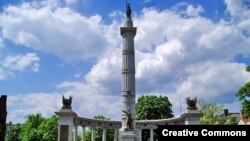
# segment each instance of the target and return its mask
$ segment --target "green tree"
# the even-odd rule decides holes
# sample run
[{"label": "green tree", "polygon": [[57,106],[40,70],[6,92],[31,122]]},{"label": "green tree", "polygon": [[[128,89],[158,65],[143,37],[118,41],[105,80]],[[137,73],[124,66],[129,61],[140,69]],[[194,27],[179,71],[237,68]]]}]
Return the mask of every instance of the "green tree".
[{"label": "green tree", "polygon": [[29,115],[28,114],[27,119],[23,125],[22,131],[21,135],[22,133],[22,141],[40,141],[42,137],[40,135],[38,132],[38,129],[41,123],[45,120],[41,115],[42,114],[38,114],[34,115]]},{"label": "green tree", "polygon": [[236,117],[230,117],[226,119],[224,123],[226,125],[230,125],[237,124],[236,118],[237,119]]},{"label": "green tree", "polygon": [[18,123],[16,124],[12,124],[14,123],[11,122],[7,123],[7,128],[6,132],[5,141],[21,141],[21,134],[22,124]]},{"label": "green tree", "polygon": [[223,106],[222,105],[218,105],[218,104],[214,102],[212,103],[208,103],[204,101],[200,100],[199,99],[198,105],[199,103],[199,110],[201,111],[202,115],[202,117],[200,119],[201,124],[210,124],[208,125],[217,124],[222,124],[222,122],[223,122],[221,117],[219,117],[219,114],[221,114],[223,110]]},{"label": "green tree", "polygon": [[[138,98],[136,105],[136,116],[137,120],[144,120],[161,119],[169,118],[173,117],[172,104],[169,102],[168,97],[164,96],[146,95],[148,96],[142,96]],[[149,140],[150,136],[150,134],[149,130],[142,130],[142,139],[145,141]],[[153,138],[157,139],[157,135],[155,133],[154,135],[155,137]]]},{"label": "green tree", "polygon": [[247,66],[246,69],[247,72],[250,72],[250,66]]},{"label": "green tree", "polygon": [[58,118],[55,116],[53,116],[49,118],[45,118],[40,115],[42,114],[37,114],[35,115],[28,115],[26,120],[22,127],[21,134],[21,140],[24,141],[55,141],[57,140],[57,136]]},{"label": "green tree", "polygon": [[58,125],[58,119],[55,115],[42,121],[38,128],[38,135],[41,136],[41,141],[57,141]]},{"label": "green tree", "polygon": [[172,104],[169,102],[168,97],[164,96],[146,95],[148,96],[142,96],[138,98],[136,105],[136,118],[139,120],[144,120],[161,119],[169,118],[173,117]]},{"label": "green tree", "polygon": [[[102,141],[102,135],[103,129],[101,128],[95,128],[95,141]],[[107,129],[106,132],[106,140],[109,141],[115,140],[114,139],[114,129]],[[91,135],[92,133],[90,128],[87,128],[85,136],[86,136],[86,141],[91,141]],[[103,120],[110,120],[110,118],[107,118],[101,115],[96,115],[98,116],[94,116],[94,119]]]},{"label": "green tree", "polygon": [[[250,116],[250,82],[248,82],[240,88],[236,94],[236,95],[239,99],[241,101],[242,107],[242,112],[243,118],[249,118]],[[247,72],[250,72],[250,67],[249,65],[246,69]]]}]

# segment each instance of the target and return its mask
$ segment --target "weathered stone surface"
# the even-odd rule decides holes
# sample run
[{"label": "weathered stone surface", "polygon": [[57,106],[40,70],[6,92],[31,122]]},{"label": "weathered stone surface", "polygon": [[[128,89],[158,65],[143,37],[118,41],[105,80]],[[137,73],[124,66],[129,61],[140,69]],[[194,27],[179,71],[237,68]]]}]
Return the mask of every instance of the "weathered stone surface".
[{"label": "weathered stone surface", "polygon": [[119,133],[121,134],[119,137],[119,141],[135,141],[136,140],[136,136],[134,132],[135,131],[121,131],[121,129]]},{"label": "weathered stone surface", "polygon": [[[72,131],[74,127],[74,123],[75,119],[77,116],[77,114],[76,113],[71,110],[73,109],[62,109],[58,112],[55,112],[56,114],[59,118],[59,128],[61,128],[58,131],[59,138],[58,136],[58,141],[72,141],[73,138]],[[66,125],[68,129],[66,131]],[[62,131],[63,133],[60,132]]]},{"label": "weathered stone surface", "polygon": [[136,27],[133,27],[133,22],[130,16],[131,12],[130,5],[127,5],[127,16],[124,23],[124,27],[120,27],[120,32],[123,39],[123,46],[122,55],[123,57],[122,64],[122,107],[121,111],[123,112],[122,117],[122,126],[120,130],[119,131],[119,141],[134,141],[136,140],[136,136],[135,132],[136,130],[135,115],[135,98],[136,94],[135,90],[135,59],[134,42],[134,38],[136,34]]},{"label": "weathered stone surface", "polygon": [[67,125],[60,125],[60,141],[68,141],[68,138],[69,134],[68,136],[69,130],[69,126]]}]

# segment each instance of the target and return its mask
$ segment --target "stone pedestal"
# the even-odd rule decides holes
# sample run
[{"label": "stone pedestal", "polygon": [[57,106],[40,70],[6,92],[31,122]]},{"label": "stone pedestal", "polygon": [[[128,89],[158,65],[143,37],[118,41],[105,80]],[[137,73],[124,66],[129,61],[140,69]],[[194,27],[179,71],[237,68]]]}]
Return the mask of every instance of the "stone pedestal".
[{"label": "stone pedestal", "polygon": [[200,118],[202,114],[197,110],[188,110],[186,114],[185,112],[182,116],[184,119],[185,126],[186,125],[200,125]]},{"label": "stone pedestal", "polygon": [[56,112],[56,115],[58,115],[59,119],[58,141],[72,141],[73,138],[72,131],[74,128],[74,118],[78,115],[70,109],[62,109],[58,112]]},{"label": "stone pedestal", "polygon": [[136,141],[136,136],[134,132],[135,131],[126,131],[121,129],[119,132],[119,141]]}]

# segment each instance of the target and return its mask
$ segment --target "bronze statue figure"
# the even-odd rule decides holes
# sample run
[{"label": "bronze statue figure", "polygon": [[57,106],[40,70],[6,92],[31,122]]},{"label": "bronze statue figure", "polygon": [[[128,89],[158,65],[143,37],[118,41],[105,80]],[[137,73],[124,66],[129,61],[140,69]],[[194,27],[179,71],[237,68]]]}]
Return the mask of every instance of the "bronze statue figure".
[{"label": "bronze statue figure", "polygon": [[64,98],[64,96],[62,96],[62,102],[63,104],[62,109],[69,109],[73,108],[71,106],[72,102],[72,98],[70,95],[69,99]]},{"label": "bronze statue figure", "polygon": [[0,97],[0,141],[4,141],[6,129],[6,124],[7,108],[6,104],[7,102],[7,97],[8,96],[4,95]]},{"label": "bronze statue figure", "polygon": [[125,130],[130,130],[134,128],[131,126],[133,126],[132,123],[133,125],[132,120],[133,122],[132,115],[129,107],[127,111],[121,111],[124,112],[126,115],[126,126]]},{"label": "bronze statue figure", "polygon": [[197,101],[197,97],[193,98],[195,99],[190,99],[190,97],[187,97],[186,99],[187,107],[188,105],[187,109],[190,110],[197,110],[197,105],[196,107]]},{"label": "bronze statue figure", "polygon": [[126,14],[128,18],[131,18],[131,13],[132,11],[131,10],[130,3],[126,3]]}]

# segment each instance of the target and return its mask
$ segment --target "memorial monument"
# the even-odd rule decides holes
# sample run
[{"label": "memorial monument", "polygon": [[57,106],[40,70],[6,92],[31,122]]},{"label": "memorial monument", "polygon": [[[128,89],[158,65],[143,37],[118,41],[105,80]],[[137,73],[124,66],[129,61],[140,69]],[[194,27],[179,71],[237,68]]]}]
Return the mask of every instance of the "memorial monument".
[{"label": "memorial monument", "polygon": [[154,133],[159,125],[195,125],[200,124],[199,119],[201,115],[196,106],[196,98],[194,99],[187,98],[186,100],[188,107],[188,111],[180,116],[175,118],[166,119],[150,120],[136,120],[135,101],[136,97],[135,80],[135,59],[134,38],[136,34],[137,28],[133,26],[133,22],[131,16],[132,11],[130,4],[126,1],[126,15],[125,20],[122,27],[120,27],[120,33],[122,37],[122,45],[123,43],[122,52],[122,82],[121,101],[122,99],[120,114],[121,112],[121,121],[117,121],[111,120],[112,121],[93,119],[83,117],[79,117],[72,109],[71,105],[72,101],[72,96],[67,99],[63,96],[62,99],[62,103],[63,105],[59,112],[56,112],[59,118],[58,135],[58,141],[78,141],[78,127],[82,127],[82,141],[86,141],[86,136],[85,132],[87,127],[91,132],[91,141],[96,141],[96,128],[102,129],[102,141],[107,141],[107,129],[114,129],[114,136],[113,141],[142,141],[142,130],[148,129],[150,132],[150,141],[154,141]]},{"label": "memorial monument", "polygon": [[122,109],[121,111],[123,112],[122,117],[122,126],[120,130],[119,131],[119,141],[134,141],[136,140],[136,136],[135,111],[135,99],[136,95],[135,88],[135,61],[134,40],[134,36],[135,38],[137,28],[133,26],[133,22],[131,16],[132,11],[129,3],[126,2],[126,16],[125,21],[123,27],[120,28],[120,33],[123,39],[122,60]]}]

